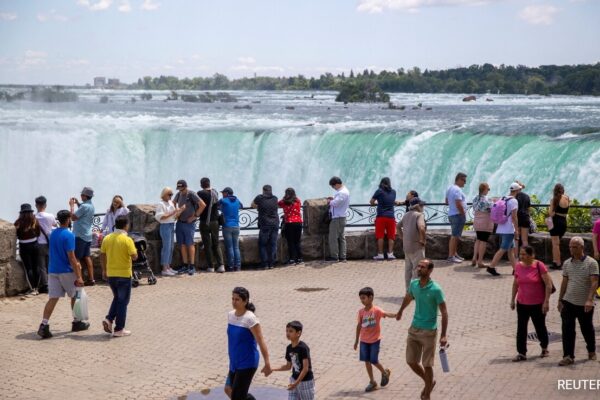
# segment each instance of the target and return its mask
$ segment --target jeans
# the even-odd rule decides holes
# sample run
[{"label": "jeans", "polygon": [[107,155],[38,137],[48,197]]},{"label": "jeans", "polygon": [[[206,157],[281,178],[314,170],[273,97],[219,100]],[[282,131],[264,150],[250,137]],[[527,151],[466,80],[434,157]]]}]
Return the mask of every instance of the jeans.
[{"label": "jeans", "polygon": [[276,251],[278,231],[278,226],[272,227],[266,227],[260,228],[259,235],[259,248],[261,263],[262,267],[272,266],[276,259]]},{"label": "jeans", "polygon": [[328,238],[329,242],[330,257],[342,260],[346,260],[346,240],[344,234],[346,222],[346,218],[344,217],[332,219],[329,226],[329,234]]},{"label": "jeans", "polygon": [[120,331],[124,329],[126,320],[127,308],[130,300],[131,290],[131,278],[117,277],[108,277],[108,282],[114,296],[108,313],[106,319],[112,322],[116,320],[115,331]]},{"label": "jeans", "polygon": [[285,223],[285,236],[288,246],[289,260],[302,260],[301,242],[302,230],[303,228],[302,223],[297,223]]},{"label": "jeans", "polygon": [[594,308],[590,311],[586,313],[584,310],[584,306],[578,306],[564,300],[562,300],[563,308],[561,313],[562,327],[563,357],[570,356],[568,357],[574,358],[575,341],[576,336],[575,325],[575,321],[578,320],[582,334],[586,343],[588,353],[592,353],[596,351],[595,334],[593,323],[593,318]]},{"label": "jeans", "polygon": [[531,318],[542,349],[547,349],[549,340],[548,333],[545,323],[545,315],[542,311],[542,304],[530,305],[519,304],[518,301],[516,306],[518,319],[516,342],[517,346],[517,351],[519,354],[526,355],[527,351],[527,331],[529,319]]},{"label": "jeans", "polygon": [[224,264],[223,257],[219,244],[219,226],[218,221],[211,221],[207,224],[206,222],[200,222],[200,231],[205,251],[207,263],[209,267],[217,265],[219,266]]},{"label": "jeans", "polygon": [[173,238],[175,223],[160,223],[160,234],[162,242],[161,253],[161,265],[163,266],[170,265],[172,260],[173,250]]},{"label": "jeans", "polygon": [[223,227],[223,236],[227,253],[227,258],[228,266],[236,269],[241,267],[241,259],[239,247],[239,239],[240,227]]},{"label": "jeans", "polygon": [[37,242],[31,242],[29,243],[19,243],[19,254],[25,268],[26,276],[27,279],[32,288],[38,288],[40,278],[38,262],[38,258],[39,250]]}]

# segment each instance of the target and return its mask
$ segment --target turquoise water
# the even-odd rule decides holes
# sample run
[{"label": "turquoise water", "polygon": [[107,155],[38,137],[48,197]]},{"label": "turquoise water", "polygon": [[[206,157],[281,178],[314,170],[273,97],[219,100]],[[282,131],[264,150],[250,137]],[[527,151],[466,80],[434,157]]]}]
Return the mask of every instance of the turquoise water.
[{"label": "turquoise water", "polygon": [[[333,93],[317,93],[313,100],[310,92],[232,92],[241,99],[238,105],[251,104],[252,110],[234,110],[232,104],[204,104],[162,101],[169,93],[156,91],[151,102],[126,103],[142,92],[80,91],[80,102],[70,104],[0,103],[0,184],[9,194],[0,200],[0,218],[15,219],[20,203],[33,201],[35,195],[46,194],[51,211],[66,207],[68,198],[78,193],[82,186],[92,186],[97,194],[95,201],[98,212],[106,210],[114,193],[123,195],[127,203],[155,203],[163,187],[183,178],[196,190],[201,176],[209,176],[217,189],[230,185],[247,206],[265,183],[272,184],[277,195],[292,185],[302,199],[329,195],[328,178],[339,174],[350,189],[353,203],[367,203],[382,176],[390,176],[394,187],[402,193],[415,188],[429,202],[443,201],[445,189],[459,170],[469,175],[466,191],[473,197],[480,181],[488,181],[494,195],[504,194],[513,180],[518,179],[527,184],[527,191],[548,200],[554,183],[562,182],[570,195],[585,201],[600,195],[600,99],[587,97],[551,97],[493,96],[494,102],[462,103],[460,95],[393,95],[393,102],[409,106],[405,111],[385,110],[379,105],[344,105],[335,103]],[[100,95],[109,95],[109,104],[99,104]],[[419,102],[423,103],[423,109],[410,109]]]}]

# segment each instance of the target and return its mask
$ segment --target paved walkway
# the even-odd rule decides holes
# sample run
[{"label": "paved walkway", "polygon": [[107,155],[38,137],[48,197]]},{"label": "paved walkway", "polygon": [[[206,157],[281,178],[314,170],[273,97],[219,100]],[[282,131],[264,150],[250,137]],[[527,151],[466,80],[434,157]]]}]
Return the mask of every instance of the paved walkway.
[{"label": "paved walkway", "polygon": [[[355,317],[360,306],[357,291],[367,284],[375,289],[376,303],[387,311],[397,311],[402,298],[404,269],[402,261],[384,262],[355,261],[342,264],[328,265],[315,262],[304,266],[226,274],[210,274],[160,279],[156,286],[143,285],[133,291],[127,324],[134,334],[129,338],[111,339],[102,331],[101,322],[112,297],[107,286],[89,288],[91,325],[89,332],[70,333],[70,311],[65,300],[60,301],[51,322],[54,338],[42,342],[36,334],[46,296],[0,299],[0,399],[149,399],[194,398],[217,398],[227,371],[226,314],[230,309],[231,288],[240,285],[249,289],[268,344],[273,367],[284,363],[285,323],[298,318],[306,326],[303,338],[311,347],[318,399],[418,399],[422,384],[404,363],[406,335],[413,309],[411,305],[403,321],[383,320],[382,363],[392,370],[391,382],[386,388],[367,394],[362,391],[368,382],[364,368],[353,349]],[[530,360],[516,365],[509,360],[515,355],[516,314],[509,307],[511,280],[509,267],[499,268],[504,275],[496,279],[467,265],[449,265],[440,261],[433,274],[446,293],[450,318],[449,331],[451,373],[442,374],[437,356],[435,370],[437,384],[432,399],[598,399],[600,390],[561,391],[557,389],[559,379],[600,379],[600,363],[588,361],[583,340],[578,331],[575,366],[557,367],[562,354],[560,341],[550,343],[550,358],[538,359],[539,345],[529,342]],[[288,373],[275,373],[268,378],[256,377],[254,383],[258,391],[280,393],[287,383]],[[556,308],[557,294],[553,298],[547,326],[551,332],[560,332],[560,318]],[[555,283],[559,287],[559,273],[551,272]],[[600,326],[597,309],[594,323]]]}]

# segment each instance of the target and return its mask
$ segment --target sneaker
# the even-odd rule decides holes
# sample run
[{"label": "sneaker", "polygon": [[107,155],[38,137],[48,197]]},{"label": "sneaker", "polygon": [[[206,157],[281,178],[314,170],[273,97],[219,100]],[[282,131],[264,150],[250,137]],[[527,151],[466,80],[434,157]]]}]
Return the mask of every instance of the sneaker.
[{"label": "sneaker", "polygon": [[106,319],[102,321],[103,328],[105,332],[111,334],[113,333],[112,322],[107,319]]},{"label": "sneaker", "polygon": [[222,265],[221,265],[217,268],[216,272],[220,273],[224,273],[225,271],[225,267]]},{"label": "sneaker", "polygon": [[459,264],[463,262],[463,261],[459,259],[454,256],[450,257],[448,257],[446,261],[449,263],[455,263]]},{"label": "sneaker", "polygon": [[574,364],[574,359],[568,356],[566,356],[557,364],[560,366],[568,366]]},{"label": "sneaker", "polygon": [[187,273],[189,276],[193,276],[196,272],[195,266],[190,264],[189,263]]},{"label": "sneaker", "polygon": [[188,265],[186,264],[182,264],[180,267],[175,270],[175,272],[179,275],[180,275],[184,274],[188,272]]},{"label": "sneaker", "polygon": [[595,352],[591,353],[589,353],[588,356],[588,360],[595,361],[597,360],[597,356]]},{"label": "sneaker", "polygon": [[122,337],[129,336],[131,335],[131,331],[123,329],[124,330],[116,331],[112,334],[112,337]]},{"label": "sneaker", "polygon": [[391,370],[389,369],[385,369],[384,373],[382,374],[381,381],[380,383],[381,387],[385,387],[389,382],[389,378],[391,374]]},{"label": "sneaker", "polygon": [[347,259],[345,258],[341,258],[340,257],[339,262],[343,263],[347,263]]},{"label": "sneaker", "polygon": [[377,383],[375,382],[370,382],[365,389],[365,392],[371,392],[377,389]]},{"label": "sneaker", "polygon": [[234,271],[236,272],[240,272],[241,270],[241,266],[236,266],[235,268],[234,266]]},{"label": "sneaker", "polygon": [[72,324],[72,332],[76,332],[83,331],[88,329],[90,325],[88,322],[80,321],[73,321]]},{"label": "sneaker", "polygon": [[512,362],[517,362],[526,361],[527,359],[525,355],[521,354],[517,354],[512,360]]},{"label": "sneaker", "polygon": [[453,256],[455,257],[453,258],[455,258],[461,261],[462,263],[465,259],[457,254]]},{"label": "sneaker", "polygon": [[303,259],[300,258],[296,260],[296,265],[304,264],[304,263]]},{"label": "sneaker", "polygon": [[161,276],[174,276],[177,274],[169,269],[167,269],[162,271],[161,272]]},{"label": "sneaker", "polygon": [[393,253],[387,253],[387,258],[388,260],[392,260],[396,259],[396,258]]},{"label": "sneaker", "polygon": [[49,325],[45,324],[40,324],[37,334],[43,339],[45,339],[53,337],[52,333],[50,332]]},{"label": "sneaker", "polygon": [[500,276],[500,275],[496,270],[496,268],[492,267],[488,267],[487,269],[486,267],[486,272],[487,272],[493,276]]},{"label": "sneaker", "polygon": [[372,258],[374,259],[372,260],[381,261],[385,259],[383,254],[378,254]]},{"label": "sneaker", "polygon": [[209,267],[206,269],[206,273],[207,272],[211,273],[215,271],[213,267]]},{"label": "sneaker", "polygon": [[38,290],[38,294],[47,294],[48,292],[48,286],[45,285],[45,286],[40,287]]}]

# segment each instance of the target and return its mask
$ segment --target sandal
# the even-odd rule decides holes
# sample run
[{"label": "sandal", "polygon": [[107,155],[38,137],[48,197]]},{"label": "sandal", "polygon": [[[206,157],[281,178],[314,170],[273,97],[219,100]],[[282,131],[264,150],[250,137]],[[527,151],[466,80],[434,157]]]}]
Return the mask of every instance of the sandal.
[{"label": "sandal", "polygon": [[518,362],[525,361],[527,360],[526,356],[521,354],[517,354],[512,360],[512,362]]}]

